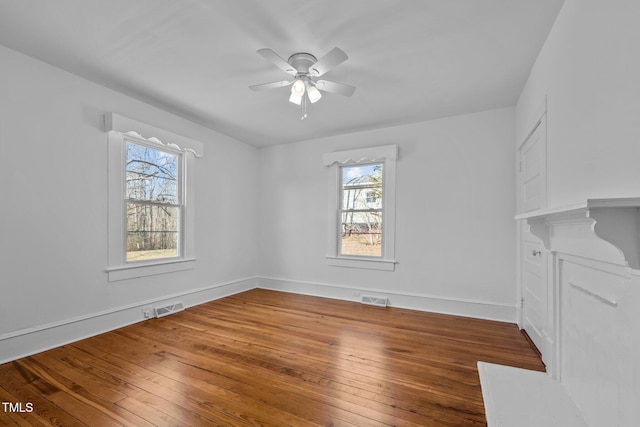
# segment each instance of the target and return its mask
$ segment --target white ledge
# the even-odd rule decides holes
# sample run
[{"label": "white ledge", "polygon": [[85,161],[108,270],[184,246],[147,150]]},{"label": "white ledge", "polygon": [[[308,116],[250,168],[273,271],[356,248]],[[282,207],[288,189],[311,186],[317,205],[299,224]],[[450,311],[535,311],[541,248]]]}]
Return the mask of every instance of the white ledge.
[{"label": "white ledge", "polygon": [[150,263],[141,262],[139,263],[131,263],[123,266],[109,267],[104,270],[108,273],[109,282],[113,282],[135,278],[168,273],[187,270],[195,268],[196,262],[196,258],[176,258],[167,260]]},{"label": "white ledge", "polygon": [[[532,233],[542,241],[546,249],[554,251],[564,252],[630,267],[636,270],[640,269],[640,196],[630,198],[594,198],[569,205],[538,210],[516,215],[515,220],[526,220]],[[598,240],[606,242],[608,247],[596,245]]]},{"label": "white ledge", "polygon": [[520,214],[515,216],[515,220],[536,219],[542,219],[552,217],[560,217],[569,214],[579,214],[583,212],[588,215],[588,210],[596,208],[640,208],[640,197],[634,198],[605,198],[589,199],[573,204],[537,210]]},{"label": "white ledge", "polygon": [[488,427],[588,427],[580,411],[566,392],[561,384],[552,380],[546,373],[482,362],[477,363]]},{"label": "white ledge", "polygon": [[327,256],[326,258],[329,266],[353,268],[357,268],[388,271],[394,271],[397,261],[391,260],[368,258],[346,257],[341,257]]}]

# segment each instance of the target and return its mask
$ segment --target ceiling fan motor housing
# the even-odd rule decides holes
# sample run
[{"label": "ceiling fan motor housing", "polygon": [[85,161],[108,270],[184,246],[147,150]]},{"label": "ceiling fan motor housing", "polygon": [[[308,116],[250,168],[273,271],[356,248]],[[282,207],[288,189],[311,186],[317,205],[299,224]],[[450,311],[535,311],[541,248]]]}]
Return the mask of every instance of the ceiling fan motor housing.
[{"label": "ceiling fan motor housing", "polygon": [[314,70],[312,69],[310,70],[311,66],[317,62],[317,58],[315,56],[308,53],[295,53],[289,57],[287,62],[294,68],[298,75],[308,75]]}]

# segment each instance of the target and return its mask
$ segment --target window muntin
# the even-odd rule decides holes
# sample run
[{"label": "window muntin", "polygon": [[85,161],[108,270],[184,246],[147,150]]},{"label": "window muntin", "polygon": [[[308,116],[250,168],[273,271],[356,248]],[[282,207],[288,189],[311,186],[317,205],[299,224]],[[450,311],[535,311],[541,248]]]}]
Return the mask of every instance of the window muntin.
[{"label": "window muntin", "polygon": [[126,140],[125,187],[126,223],[125,243],[126,247],[126,262],[157,260],[181,256],[182,203],[182,154]]},{"label": "window muntin", "polygon": [[338,251],[339,255],[383,258],[383,195],[384,163],[372,163],[344,166],[340,166],[340,188],[339,229]]}]

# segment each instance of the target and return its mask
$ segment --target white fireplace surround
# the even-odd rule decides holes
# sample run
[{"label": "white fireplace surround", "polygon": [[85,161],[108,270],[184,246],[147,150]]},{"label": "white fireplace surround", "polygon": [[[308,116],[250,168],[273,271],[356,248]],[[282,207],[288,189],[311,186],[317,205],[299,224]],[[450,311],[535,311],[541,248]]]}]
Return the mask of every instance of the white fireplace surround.
[{"label": "white fireplace surround", "polygon": [[[631,426],[640,418],[640,353],[640,322],[636,314],[640,301],[640,198],[594,198],[566,206],[533,211],[516,216],[516,220],[527,220],[531,233],[542,241],[553,271],[549,279],[548,306],[551,311],[548,342],[544,359],[548,361],[547,370],[551,378],[559,383],[580,411],[588,426]],[[530,399],[532,390],[525,399]]]}]

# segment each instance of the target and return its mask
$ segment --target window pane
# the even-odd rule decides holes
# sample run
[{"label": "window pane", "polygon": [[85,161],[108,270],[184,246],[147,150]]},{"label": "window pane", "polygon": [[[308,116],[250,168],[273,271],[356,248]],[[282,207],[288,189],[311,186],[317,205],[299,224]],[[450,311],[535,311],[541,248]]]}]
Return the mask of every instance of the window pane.
[{"label": "window pane", "polygon": [[379,209],[382,207],[383,185],[382,180],[383,164],[371,164],[373,165],[351,166],[342,168],[342,209]]},{"label": "window pane", "polygon": [[144,260],[173,257],[178,256],[179,207],[158,206],[135,203],[127,203],[127,261]]},{"label": "window pane", "polygon": [[382,212],[342,212],[341,254],[346,255],[352,255],[382,257]]},{"label": "window pane", "polygon": [[[383,192],[383,164],[371,164],[367,165],[347,166],[342,167],[342,202],[340,253],[344,255],[354,255],[378,257],[382,257],[382,214]],[[373,210],[366,212],[357,212],[360,210]]]},{"label": "window pane", "polygon": [[143,145],[127,142],[126,184],[126,195],[127,199],[153,201],[167,203],[178,203],[177,183],[178,163],[178,155],[162,151]]}]

